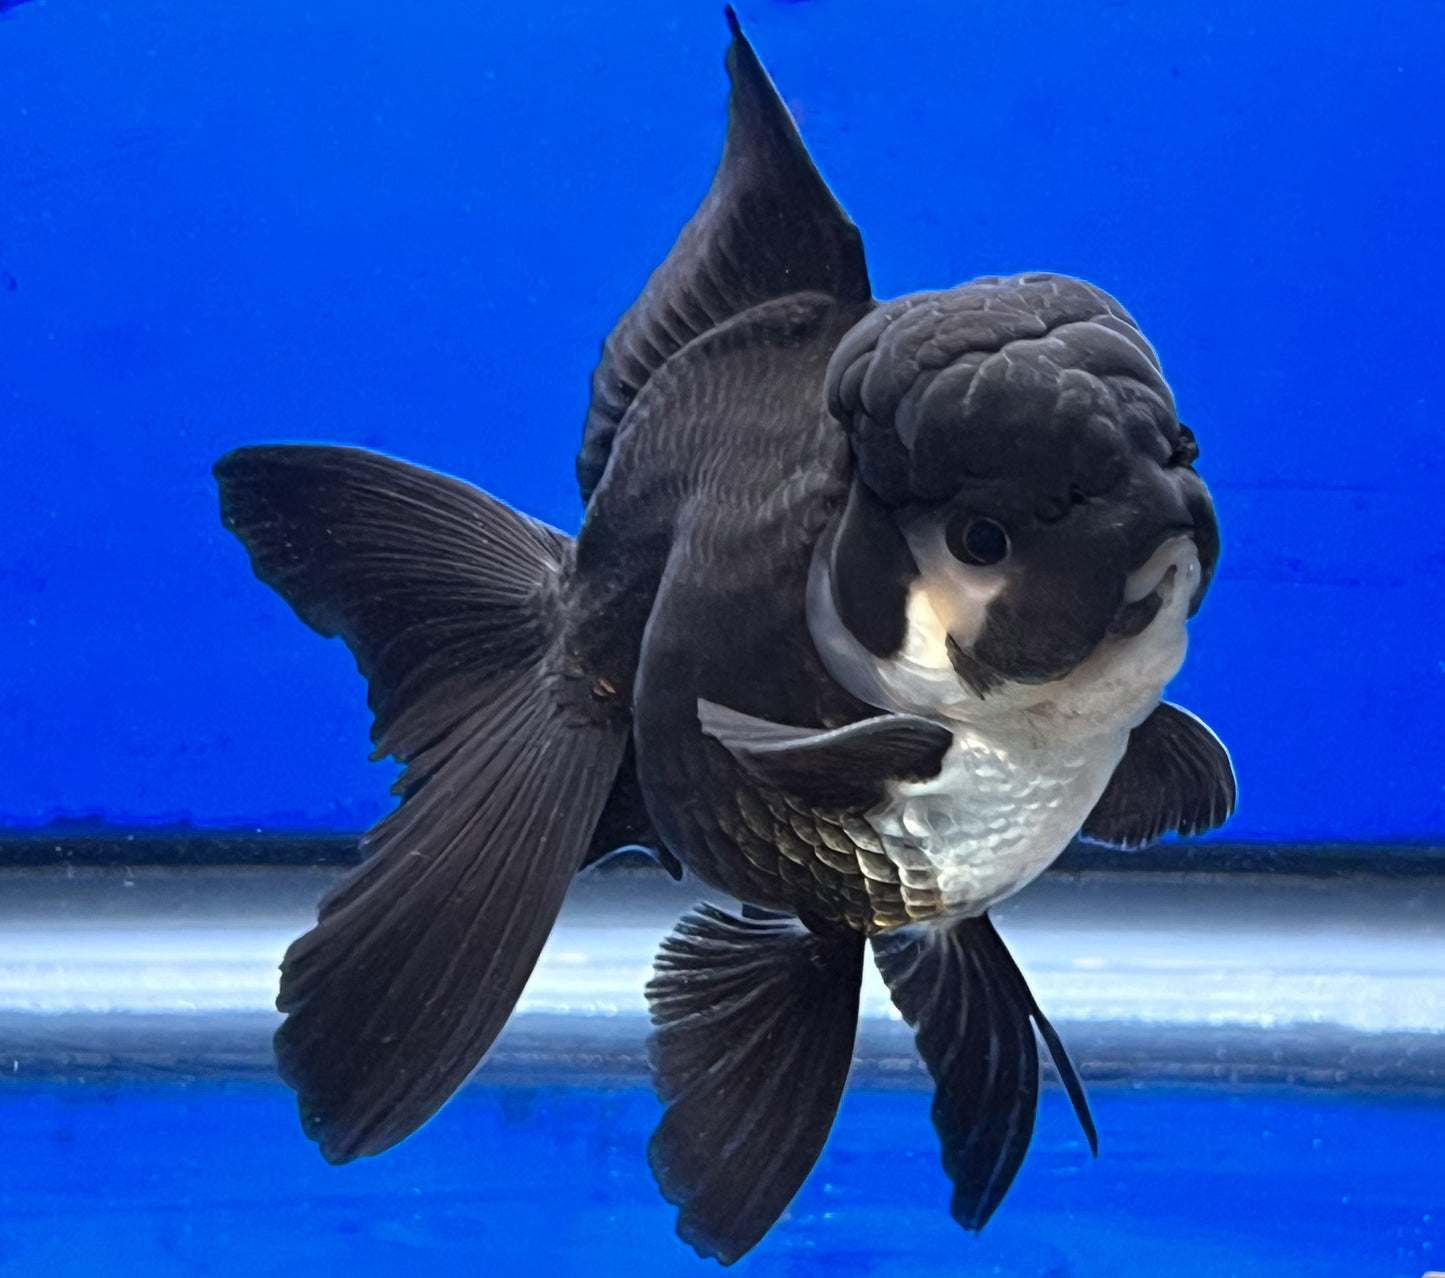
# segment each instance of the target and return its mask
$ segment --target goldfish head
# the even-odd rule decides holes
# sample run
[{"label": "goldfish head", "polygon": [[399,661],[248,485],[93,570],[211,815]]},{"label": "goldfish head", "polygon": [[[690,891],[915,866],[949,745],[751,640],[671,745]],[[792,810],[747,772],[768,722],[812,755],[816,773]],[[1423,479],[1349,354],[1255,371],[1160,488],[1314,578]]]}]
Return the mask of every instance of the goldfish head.
[{"label": "goldfish head", "polygon": [[1002,689],[1044,685],[1131,661],[1148,666],[1144,683],[1162,688],[1184,657],[1184,624],[1203,599],[1218,556],[1218,532],[1209,492],[1193,468],[1198,452],[1192,433],[1180,423],[1156,355],[1128,313],[1110,296],[1084,282],[1053,274],[981,278],[950,290],[909,295],[878,307],[846,334],[833,354],[825,381],[829,407],[849,436],[857,469],[849,502],[829,548],[828,602],[845,628],[875,660],[945,665],[967,700],[984,701]]}]

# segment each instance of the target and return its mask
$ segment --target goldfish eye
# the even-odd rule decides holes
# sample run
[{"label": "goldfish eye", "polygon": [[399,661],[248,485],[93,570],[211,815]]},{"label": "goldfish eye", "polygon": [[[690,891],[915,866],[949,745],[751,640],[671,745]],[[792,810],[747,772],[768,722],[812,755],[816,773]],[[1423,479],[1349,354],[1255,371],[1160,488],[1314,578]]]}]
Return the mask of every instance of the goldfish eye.
[{"label": "goldfish eye", "polygon": [[998,563],[1007,556],[1009,549],[1008,535],[1000,524],[990,518],[959,515],[949,522],[945,535],[947,548],[954,557],[962,562],[978,566],[988,566]]},{"label": "goldfish eye", "polygon": [[1199,457],[1199,450],[1194,436],[1191,430],[1181,422],[1179,426],[1179,438],[1175,445],[1167,464],[1171,466],[1191,465]]}]

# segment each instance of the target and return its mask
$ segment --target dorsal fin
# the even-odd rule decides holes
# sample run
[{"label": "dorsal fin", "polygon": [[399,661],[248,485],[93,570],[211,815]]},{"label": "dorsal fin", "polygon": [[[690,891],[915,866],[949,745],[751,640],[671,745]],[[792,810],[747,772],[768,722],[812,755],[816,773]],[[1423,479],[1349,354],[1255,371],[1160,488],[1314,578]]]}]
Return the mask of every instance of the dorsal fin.
[{"label": "dorsal fin", "polygon": [[797,292],[818,291],[848,303],[864,304],[871,294],[859,233],[814,167],[789,113],[729,8],[726,13],[733,36],[725,61],[731,82],[728,126],[722,157],[710,190],[668,254],[606,340],[592,379],[591,399],[577,464],[578,481],[585,501],[601,479],[619,421],[646,381],[669,357],[699,335],[756,305]]}]

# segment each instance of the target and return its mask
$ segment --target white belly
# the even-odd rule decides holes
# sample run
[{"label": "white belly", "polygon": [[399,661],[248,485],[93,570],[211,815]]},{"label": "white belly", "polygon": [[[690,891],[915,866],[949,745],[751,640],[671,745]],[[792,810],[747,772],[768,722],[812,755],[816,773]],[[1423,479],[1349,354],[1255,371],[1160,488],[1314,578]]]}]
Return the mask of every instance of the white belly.
[{"label": "white belly", "polygon": [[926,782],[889,784],[889,800],[866,817],[898,873],[909,915],[920,919],[943,909],[949,913],[978,914],[1031,881],[1060,854],[1096,805],[1126,749],[1130,732],[1152,712],[1185,656],[1187,608],[1201,569],[1192,543],[1180,537],[1155,554],[1177,564],[1173,590],[1150,625],[1134,638],[1104,640],[1092,655],[1060,679],[1043,684],[1006,684],[981,697],[958,680],[945,651],[948,632],[930,595],[948,587],[922,578],[909,597],[907,638],[898,656],[885,660],[874,657],[846,630],[832,605],[826,562],[818,555],[809,580],[809,628],[829,673],[859,698],[882,709],[925,716],[948,727],[955,736],[939,775]]},{"label": "white belly", "polygon": [[1127,727],[1081,743],[1054,748],[1007,747],[984,740],[964,729],[958,730],[938,775],[926,782],[894,784],[890,803],[867,816],[905,887],[940,891],[947,912],[976,915],[1031,881],[1061,853],[1098,801],[1128,742]]}]

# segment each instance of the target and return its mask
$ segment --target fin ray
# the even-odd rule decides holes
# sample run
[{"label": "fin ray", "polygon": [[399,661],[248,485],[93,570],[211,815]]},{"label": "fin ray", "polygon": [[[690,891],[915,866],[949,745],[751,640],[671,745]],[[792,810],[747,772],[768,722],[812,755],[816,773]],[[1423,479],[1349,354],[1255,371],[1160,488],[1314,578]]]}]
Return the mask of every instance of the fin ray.
[{"label": "fin ray", "polygon": [[557,674],[552,653],[561,629],[560,585],[571,540],[458,480],[361,449],[308,445],[239,448],[216,463],[223,521],[250,551],[253,567],[315,630],[345,639],[368,681],[376,754],[392,753],[406,765],[394,788],[402,802],[363,837],[364,862],[321,901],[317,925],[291,945],[283,961],[278,1008],[288,1015],[274,1037],[279,1071],[297,1093],[304,1128],[334,1163],[378,1152],[409,1134],[439,1108],[485,1054],[521,992],[612,792],[629,736],[626,720],[601,708],[582,680]]},{"label": "fin ray", "polygon": [[1039,1062],[1034,1026],[1039,1026],[1092,1148],[1096,1147],[1094,1127],[1080,1081],[1056,1033],[1044,1018],[1010,954],[986,915],[899,928],[873,938],[875,959],[897,1007],[916,1032],[917,1047],[936,1085],[931,1115],[940,1141],[944,1169],[953,1185],[951,1213],[967,1230],[980,1230],[998,1207],[1018,1172],[1032,1138],[1039,1088]]},{"label": "fin ray", "polygon": [[1139,848],[1155,841],[1167,832],[1191,837],[1221,825],[1235,810],[1237,785],[1229,753],[1217,736],[1199,718],[1168,702],[1161,702],[1145,721],[1131,732],[1126,752],[1080,832],[1084,839],[1123,848]]},{"label": "fin ray", "polygon": [[655,1086],[667,1109],[649,1144],[649,1160],[664,1197],[679,1207],[678,1234],[700,1253],[730,1264],[756,1244],[787,1207],[818,1157],[831,1126],[851,1062],[861,980],[862,936],[852,933],[820,936],[790,918],[746,919],[705,904],[684,918],[664,943],[647,992],[655,1030],[648,1044]]},{"label": "fin ray", "polygon": [[785,105],[734,18],[730,20],[733,37],[725,60],[731,81],[728,126],[721,160],[709,191],[668,254],[606,339],[592,382],[590,406],[576,468],[583,499],[588,500],[604,472],[615,432],[635,396],[665,361],[693,339],[754,306],[795,293],[819,292],[849,303],[866,303],[871,294],[859,233],[826,186],[806,150]]},{"label": "fin ray", "polygon": [[539,955],[609,789],[624,745],[615,732],[557,722],[544,684],[497,719],[489,733],[467,735],[430,781],[366,836],[368,859],[355,874],[361,887],[346,884],[323,903],[316,927],[292,944],[283,962],[278,1009],[288,1014],[274,1039],[281,1077],[297,1091],[304,1126],[333,1163],[379,1152],[411,1133],[436,1111],[477,1065],[505,1023]]}]

